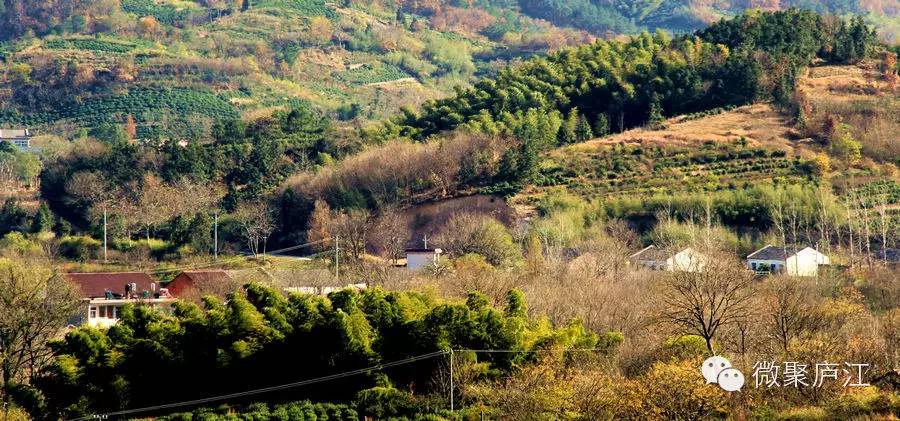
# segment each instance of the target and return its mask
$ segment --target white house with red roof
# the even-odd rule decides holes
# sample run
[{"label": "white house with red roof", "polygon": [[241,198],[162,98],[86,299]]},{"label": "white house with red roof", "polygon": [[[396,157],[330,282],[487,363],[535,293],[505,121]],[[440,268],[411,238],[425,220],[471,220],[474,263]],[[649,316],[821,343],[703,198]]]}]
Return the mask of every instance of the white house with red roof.
[{"label": "white house with red roof", "polygon": [[147,305],[156,307],[167,306],[174,300],[165,288],[160,288],[155,280],[145,273],[137,272],[113,272],[111,273],[69,273],[65,274],[66,279],[78,287],[84,305],[82,314],[77,323],[98,327],[109,327],[118,322],[122,306],[127,304],[140,305]]}]

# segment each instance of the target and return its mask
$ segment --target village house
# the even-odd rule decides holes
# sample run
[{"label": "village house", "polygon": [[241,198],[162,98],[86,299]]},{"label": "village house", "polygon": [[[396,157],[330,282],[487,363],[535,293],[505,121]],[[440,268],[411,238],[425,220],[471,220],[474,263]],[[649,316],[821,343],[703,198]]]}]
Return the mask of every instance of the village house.
[{"label": "village house", "polygon": [[406,252],[407,270],[411,272],[418,271],[430,265],[435,265],[439,263],[439,260],[442,250],[438,248],[407,248]]},{"label": "village house", "polygon": [[293,287],[286,287],[282,289],[288,294],[297,293],[302,294],[326,296],[331,293],[348,289],[359,292],[367,289],[368,285],[365,283],[358,283],[354,284],[348,284],[344,286],[334,285],[309,286]]},{"label": "village house", "polygon": [[179,297],[190,297],[202,293],[231,292],[235,289],[234,282],[229,274],[223,270],[204,270],[202,271],[185,271],[176,276],[173,280],[166,284],[166,288],[170,294]]},{"label": "village house", "polygon": [[777,247],[770,244],[746,256],[749,268],[759,274],[778,273],[784,273],[795,276],[817,276],[820,265],[830,265],[829,257],[810,247]]},{"label": "village house", "polygon": [[641,267],[653,270],[675,271],[694,272],[701,271],[706,265],[708,261],[707,257],[689,247],[678,250],[667,250],[658,248],[654,244],[647,247],[631,255],[628,259],[630,264]]},{"label": "village house", "polygon": [[30,142],[31,136],[29,129],[0,129],[0,141],[10,142],[15,146],[24,150],[30,150],[31,148]]},{"label": "village house", "polygon": [[116,272],[114,273],[71,273],[65,274],[66,279],[78,287],[83,304],[83,311],[71,324],[78,325],[82,324],[97,327],[109,327],[118,322],[122,306],[128,304],[161,307],[167,306],[174,300],[166,289],[158,287],[157,283],[147,274],[138,272]]}]

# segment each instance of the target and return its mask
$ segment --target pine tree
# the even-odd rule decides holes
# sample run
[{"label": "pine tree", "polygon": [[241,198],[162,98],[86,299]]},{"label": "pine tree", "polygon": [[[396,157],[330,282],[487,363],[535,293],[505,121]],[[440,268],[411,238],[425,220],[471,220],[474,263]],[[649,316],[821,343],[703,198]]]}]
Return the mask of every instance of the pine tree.
[{"label": "pine tree", "polygon": [[577,121],[576,130],[575,130],[577,141],[582,142],[592,139],[594,136],[591,126],[587,119],[583,115],[579,115]]},{"label": "pine tree", "polygon": [[38,233],[43,232],[51,232],[54,224],[54,217],[46,203],[42,203],[39,208],[33,219],[31,228],[32,232]]},{"label": "pine tree", "polygon": [[572,108],[563,122],[558,133],[558,143],[561,145],[571,144],[578,141],[577,131],[578,121],[578,112],[577,108]]},{"label": "pine tree", "polygon": [[598,114],[594,128],[594,133],[597,137],[601,137],[605,136],[610,133],[610,129],[609,120],[605,113]]},{"label": "pine tree", "polygon": [[650,104],[648,121],[647,125],[650,129],[655,130],[661,129],[665,127],[665,119],[659,97],[658,95],[654,94]]}]

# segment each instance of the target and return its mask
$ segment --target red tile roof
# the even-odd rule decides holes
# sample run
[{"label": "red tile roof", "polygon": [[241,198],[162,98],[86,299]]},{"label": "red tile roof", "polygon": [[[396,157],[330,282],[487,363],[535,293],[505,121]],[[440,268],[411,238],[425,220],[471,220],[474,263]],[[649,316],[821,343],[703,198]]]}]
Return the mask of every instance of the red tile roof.
[{"label": "red tile roof", "polygon": [[125,295],[125,284],[136,283],[136,292],[151,291],[151,284],[156,281],[145,273],[137,272],[113,272],[111,273],[69,273],[65,274],[66,278],[75,284],[79,287],[83,298],[103,298],[107,290],[119,295]]},{"label": "red tile roof", "polygon": [[223,270],[208,270],[206,271],[184,271],[177,276],[170,282],[166,286],[170,293],[176,296],[180,296],[189,290],[194,288],[198,285],[213,285],[231,282],[232,278]]}]

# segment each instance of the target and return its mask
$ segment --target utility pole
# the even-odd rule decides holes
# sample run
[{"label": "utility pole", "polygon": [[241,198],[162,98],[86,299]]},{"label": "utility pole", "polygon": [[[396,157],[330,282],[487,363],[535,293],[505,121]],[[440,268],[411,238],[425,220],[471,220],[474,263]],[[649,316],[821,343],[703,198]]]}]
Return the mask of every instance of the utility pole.
[{"label": "utility pole", "polygon": [[337,281],[339,278],[339,236],[335,236],[334,250],[335,268],[335,277]]},{"label": "utility pole", "polygon": [[453,381],[454,375],[454,352],[452,348],[450,350],[450,409],[452,413],[454,410],[454,379]]},{"label": "utility pole", "polygon": [[104,206],[103,217],[103,235],[104,257],[104,263],[108,262],[107,236],[107,210]]},{"label": "utility pole", "polygon": [[428,239],[427,238],[427,234],[425,234],[423,238],[424,248],[427,249],[428,247],[427,243]]},{"label": "utility pole", "polygon": [[217,210],[214,214],[214,260],[218,260],[218,212]]}]

